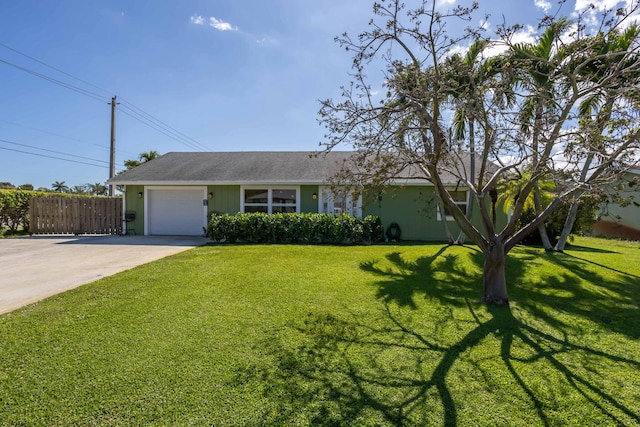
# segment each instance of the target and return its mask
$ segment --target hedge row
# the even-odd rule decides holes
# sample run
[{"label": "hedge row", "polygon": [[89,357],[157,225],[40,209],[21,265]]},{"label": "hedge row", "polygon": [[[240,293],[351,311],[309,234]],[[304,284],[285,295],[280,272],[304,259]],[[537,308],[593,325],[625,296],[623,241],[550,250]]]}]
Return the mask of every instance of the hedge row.
[{"label": "hedge row", "polygon": [[29,226],[29,208],[31,197],[47,195],[51,193],[25,190],[16,190],[4,189],[0,191],[0,228],[7,228],[14,233],[20,228],[28,232]]},{"label": "hedge row", "polygon": [[240,213],[233,215],[225,214],[213,216],[208,225],[208,234],[211,239],[218,242],[277,243],[334,244],[368,244],[381,241],[384,237],[382,225],[380,219],[374,216],[368,216],[363,219],[356,218],[346,214],[339,215],[304,213],[278,213],[274,214],[256,213]]}]

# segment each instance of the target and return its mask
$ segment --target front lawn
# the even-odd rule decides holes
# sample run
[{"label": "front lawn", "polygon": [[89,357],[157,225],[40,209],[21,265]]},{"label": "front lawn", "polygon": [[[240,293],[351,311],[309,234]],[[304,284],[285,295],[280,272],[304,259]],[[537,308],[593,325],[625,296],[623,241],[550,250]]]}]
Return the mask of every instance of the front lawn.
[{"label": "front lawn", "polygon": [[475,248],[409,244],[354,247],[260,245],[210,246],[198,248],[121,273],[0,317],[0,426],[148,425],[287,426],[326,425],[367,426],[539,426],[640,425],[640,244],[579,238],[563,255],[525,247],[515,249],[508,263],[511,308],[488,308],[478,302],[481,295],[481,255]]}]

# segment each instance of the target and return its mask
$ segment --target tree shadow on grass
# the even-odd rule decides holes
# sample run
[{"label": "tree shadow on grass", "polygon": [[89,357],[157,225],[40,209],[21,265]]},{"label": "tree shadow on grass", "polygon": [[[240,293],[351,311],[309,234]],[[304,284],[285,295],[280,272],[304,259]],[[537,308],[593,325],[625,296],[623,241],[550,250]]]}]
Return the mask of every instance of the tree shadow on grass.
[{"label": "tree shadow on grass", "polygon": [[[616,395],[617,389],[610,390],[596,380],[607,375],[607,366],[622,366],[630,372],[640,370],[640,362],[620,351],[604,351],[593,345],[579,343],[565,321],[543,307],[557,298],[526,284],[517,299],[532,298],[532,303],[518,302],[518,312],[524,309],[531,314],[516,316],[510,307],[485,307],[473,301],[477,300],[478,276],[460,269],[459,254],[448,253],[444,248],[434,255],[412,262],[406,261],[399,252],[389,253],[386,258],[395,267],[383,268],[373,261],[360,266],[382,280],[375,282],[382,309],[370,316],[354,313],[312,313],[292,326],[303,344],[290,345],[274,336],[264,341],[263,346],[275,362],[270,370],[249,365],[234,381],[258,381],[264,383],[264,394],[275,406],[265,417],[264,425],[438,425],[455,426],[459,424],[494,425],[499,418],[503,424],[535,424],[548,426],[568,421],[556,412],[570,411],[576,399],[599,417],[597,421],[582,413],[582,419],[570,421],[626,425],[640,424],[640,416],[631,398]],[[565,312],[597,321],[608,304],[590,306],[598,313],[591,316],[586,300],[594,299],[593,290],[580,291],[576,277],[567,273],[549,285],[568,288],[574,295],[561,303]],[[443,310],[452,306],[456,308],[456,317],[416,321],[413,312],[420,308],[419,296],[430,299]],[[472,355],[487,340],[497,343],[493,351],[477,360]],[[461,333],[445,335],[434,333],[434,323],[444,322]],[[510,272],[524,275],[527,271],[521,258],[511,261]],[[553,381],[549,388],[557,387],[558,396],[551,398],[540,386],[541,381]],[[581,269],[570,258],[554,254],[564,268]],[[624,281],[615,285],[611,298],[625,298]],[[472,396],[486,394],[489,400],[470,410]],[[586,280],[599,279],[594,273],[582,271],[577,275]],[[528,420],[518,418],[522,409],[529,409]],[[497,377],[505,389],[491,389]],[[573,401],[564,402],[564,394],[571,394]],[[455,380],[461,371],[466,381]],[[477,260],[479,255],[471,251],[470,256]],[[460,314],[467,313],[466,320]]]},{"label": "tree shadow on grass", "polygon": [[[638,304],[640,297],[640,282],[637,276],[564,253],[546,253],[542,256],[536,256],[531,250],[522,250],[530,260],[524,264],[521,258],[516,259],[512,258],[508,262],[510,266],[517,266],[511,271],[521,271],[510,278],[513,285],[510,290],[510,294],[520,307],[524,308],[534,316],[561,330],[573,327],[563,320],[559,314],[564,314],[573,319],[580,318],[593,322],[603,329],[636,339],[640,338],[640,310]],[[536,265],[546,261],[556,266],[554,273],[550,274],[539,273],[530,275],[538,280],[528,279],[530,271],[536,271]],[[608,270],[612,274],[606,277],[599,273],[596,269]]]},{"label": "tree shadow on grass", "polygon": [[[403,258],[401,252],[391,252],[385,256],[390,266],[386,268],[380,267],[379,263],[373,260],[362,263],[359,268],[381,278],[376,284],[378,288],[377,296],[386,302],[394,302],[401,306],[406,306],[414,309],[418,308],[414,298],[423,297],[434,297],[443,302],[459,306],[464,303],[465,298],[472,299],[479,298],[478,290],[474,283],[481,283],[481,275],[476,271],[469,271],[464,269],[459,254],[447,253],[448,246],[442,246],[435,254],[412,261],[408,261]],[[482,257],[482,254],[469,248],[473,255]]]}]

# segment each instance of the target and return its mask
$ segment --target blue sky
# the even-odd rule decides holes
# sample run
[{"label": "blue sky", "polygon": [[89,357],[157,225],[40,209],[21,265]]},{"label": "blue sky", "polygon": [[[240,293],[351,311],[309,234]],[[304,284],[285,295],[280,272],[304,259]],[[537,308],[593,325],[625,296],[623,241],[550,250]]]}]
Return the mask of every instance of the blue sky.
[{"label": "blue sky", "polygon": [[[117,125],[117,170],[123,169],[122,163],[144,151],[218,151],[317,150],[325,131],[317,122],[320,99],[339,97],[341,85],[348,83],[351,57],[332,40],[345,31],[354,35],[367,28],[372,6],[371,0],[90,0],[23,0],[4,3],[0,17],[0,83],[0,181],[50,188],[53,181],[65,181],[68,186],[105,181],[108,177],[110,117],[110,97],[118,96]],[[492,14],[487,24],[491,30],[503,21],[535,25],[545,8],[555,9],[555,3],[542,0],[481,0],[478,23],[485,13]],[[586,5],[585,0],[569,0],[562,10],[565,16]],[[534,27],[523,30],[523,39],[534,37]],[[615,6],[617,0],[606,0],[599,5]],[[457,2],[440,0],[443,8]]]}]

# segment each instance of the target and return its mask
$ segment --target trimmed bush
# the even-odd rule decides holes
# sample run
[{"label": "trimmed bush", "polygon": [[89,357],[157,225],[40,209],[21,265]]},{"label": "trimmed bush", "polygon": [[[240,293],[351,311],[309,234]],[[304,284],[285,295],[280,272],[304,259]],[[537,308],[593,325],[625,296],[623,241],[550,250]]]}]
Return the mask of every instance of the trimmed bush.
[{"label": "trimmed bush", "polygon": [[208,234],[212,240],[219,242],[278,243],[331,244],[369,244],[382,241],[384,237],[382,224],[379,218],[374,216],[368,216],[363,219],[356,218],[346,214],[338,215],[307,213],[278,213],[270,215],[263,213],[240,213],[233,215],[225,214],[212,216],[208,226]]},{"label": "trimmed bush", "polygon": [[21,226],[27,232],[29,228],[29,208],[31,197],[42,196],[49,193],[23,190],[4,189],[0,191],[0,228],[8,228],[11,233],[15,233]]}]

